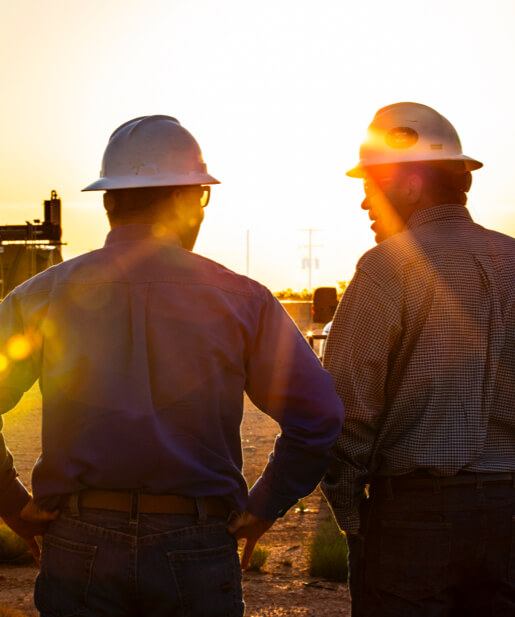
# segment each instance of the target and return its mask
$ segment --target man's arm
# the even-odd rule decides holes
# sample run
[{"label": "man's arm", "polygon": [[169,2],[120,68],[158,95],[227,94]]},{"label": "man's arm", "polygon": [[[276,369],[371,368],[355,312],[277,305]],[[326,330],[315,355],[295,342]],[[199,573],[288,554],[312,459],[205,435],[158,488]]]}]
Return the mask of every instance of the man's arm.
[{"label": "man's arm", "polygon": [[247,543],[242,564],[248,559],[259,536],[270,527],[275,519],[281,516],[302,497],[312,492],[325,472],[330,461],[330,449],[339,433],[344,414],[343,405],[334,390],[331,377],[321,366],[317,358],[293,322],[276,299],[270,295],[265,301],[260,317],[259,331],[251,347],[248,358],[246,391],[256,406],[276,420],[281,428],[281,434],[277,438],[268,463],[261,476],[250,491],[247,511],[228,527],[236,536],[247,538]]},{"label": "man's arm", "polygon": [[31,497],[28,492],[18,478],[13,463],[12,455],[7,448],[1,430],[3,427],[3,420],[0,415],[0,516],[4,516],[19,513]]},{"label": "man's arm", "polygon": [[59,512],[58,510],[51,512],[46,511],[37,506],[31,497],[20,512],[15,514],[9,515],[4,514],[3,519],[6,525],[9,527],[27,543],[38,565],[40,561],[40,548],[38,543],[36,537],[44,534],[49,521],[57,519]]},{"label": "man's arm", "polygon": [[[15,293],[11,293],[0,303],[0,381],[0,414],[4,414],[17,404],[26,390],[33,384],[36,379],[32,357],[34,351],[31,338],[26,331],[16,298]],[[15,514],[20,512],[30,498],[28,492],[18,479],[13,463],[13,459],[5,444],[1,431],[3,427],[3,421],[0,416],[0,516]]]},{"label": "man's arm", "polygon": [[[25,391],[29,389],[38,377],[37,367],[38,363],[33,359],[39,357],[40,346],[39,341],[24,324],[14,294],[10,294],[0,305],[0,414],[7,412],[17,404]],[[57,513],[50,513],[40,510],[33,502],[27,490],[18,479],[11,454],[7,448],[2,434],[3,420],[0,415],[0,515],[8,526],[27,542],[36,560],[39,561],[39,547],[34,537],[44,532],[44,523],[56,517]]]},{"label": "man's arm", "polygon": [[385,391],[388,372],[389,355],[401,332],[400,312],[392,296],[359,267],[338,307],[326,345],[323,364],[333,377],[336,390],[346,406],[346,421],[333,449],[333,460],[322,482],[322,489],[330,504],[341,528],[350,533],[359,531],[359,508],[371,470],[370,461],[378,428],[385,403]]},{"label": "man's arm", "polygon": [[13,464],[12,455],[6,447],[1,430],[3,426],[3,421],[0,415],[0,515],[6,525],[27,542],[36,561],[38,564],[40,551],[36,536],[43,534],[47,523],[57,517],[57,512],[52,513],[41,510],[32,500],[29,493],[19,480]]},{"label": "man's arm", "polygon": [[241,558],[241,566],[244,570],[248,567],[252,553],[259,538],[272,526],[275,521],[270,521],[259,518],[246,510],[233,519],[228,525],[227,530],[234,535],[236,539],[245,539],[245,544]]}]

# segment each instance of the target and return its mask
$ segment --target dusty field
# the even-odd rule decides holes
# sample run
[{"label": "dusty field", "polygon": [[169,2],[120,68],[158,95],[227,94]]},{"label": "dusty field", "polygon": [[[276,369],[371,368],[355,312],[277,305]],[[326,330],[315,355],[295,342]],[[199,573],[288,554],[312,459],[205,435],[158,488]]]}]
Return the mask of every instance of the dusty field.
[{"label": "dusty field", "polygon": [[[247,617],[347,617],[350,612],[347,586],[309,577],[307,569],[307,545],[316,528],[319,518],[326,513],[319,510],[323,504],[320,493],[316,491],[303,501],[309,510],[303,514],[292,510],[263,537],[261,543],[272,551],[262,572],[244,572],[244,591]],[[16,465],[22,481],[28,486],[30,482],[30,471],[40,449],[40,402],[38,390],[33,389],[16,408],[4,417],[4,433],[7,444],[14,456]],[[243,429],[244,467],[246,476],[251,483],[258,477],[271,449],[278,427],[275,422],[257,410],[250,402],[246,401]],[[22,567],[0,566],[0,607],[6,606],[18,609],[27,617],[38,617],[32,599],[32,587],[36,572],[36,567]]]}]

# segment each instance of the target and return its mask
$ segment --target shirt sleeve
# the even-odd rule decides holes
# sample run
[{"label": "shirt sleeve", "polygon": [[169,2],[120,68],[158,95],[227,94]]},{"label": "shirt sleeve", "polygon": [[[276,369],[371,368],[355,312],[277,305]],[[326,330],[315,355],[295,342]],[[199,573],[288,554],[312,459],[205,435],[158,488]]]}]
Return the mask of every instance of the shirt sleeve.
[{"label": "shirt sleeve", "polygon": [[333,377],[336,390],[346,407],[345,423],[333,449],[333,459],[321,485],[341,528],[349,532],[357,532],[360,526],[359,509],[371,472],[371,461],[376,436],[384,407],[389,355],[401,333],[401,316],[398,308],[390,295],[364,271],[358,268],[337,309],[326,344],[323,363]]},{"label": "shirt sleeve", "polygon": [[250,491],[248,510],[263,519],[272,520],[282,515],[302,497],[314,490],[326,470],[330,460],[330,450],[340,431],[344,413],[343,404],[335,392],[331,377],[322,367],[318,359],[298,329],[278,301],[270,295],[265,302],[260,317],[259,331],[250,351],[247,369],[246,391],[254,404],[278,422],[281,428],[268,462],[261,476]]},{"label": "shirt sleeve", "polygon": [[[25,391],[29,389],[37,378],[33,357],[39,353],[39,345],[34,334],[24,327],[14,294],[10,294],[0,305],[0,414],[7,412],[17,404]],[[30,495],[22,483],[18,480],[11,453],[6,446],[1,431],[3,427],[3,420],[0,415],[0,516],[19,512],[29,499]]]}]

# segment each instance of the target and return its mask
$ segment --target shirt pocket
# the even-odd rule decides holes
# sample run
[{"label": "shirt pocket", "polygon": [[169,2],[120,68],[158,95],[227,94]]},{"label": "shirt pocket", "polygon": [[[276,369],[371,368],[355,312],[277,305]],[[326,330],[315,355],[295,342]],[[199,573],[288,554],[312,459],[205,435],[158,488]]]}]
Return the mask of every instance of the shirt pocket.
[{"label": "shirt pocket", "polygon": [[451,536],[451,525],[443,522],[411,521],[381,521],[380,553],[378,563],[378,587],[382,590],[408,600],[416,600],[433,595],[445,587],[447,583],[450,556]]}]

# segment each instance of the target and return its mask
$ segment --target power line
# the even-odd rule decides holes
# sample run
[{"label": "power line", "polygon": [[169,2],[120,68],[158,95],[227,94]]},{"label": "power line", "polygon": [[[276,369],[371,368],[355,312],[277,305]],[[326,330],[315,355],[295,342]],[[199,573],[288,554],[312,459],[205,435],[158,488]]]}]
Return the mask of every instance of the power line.
[{"label": "power line", "polygon": [[246,275],[250,277],[250,231],[251,230],[247,229],[246,234]]},{"label": "power line", "polygon": [[309,229],[299,229],[298,231],[304,232],[308,232],[308,245],[301,245],[301,248],[308,248],[308,258],[307,262],[308,268],[308,290],[311,291],[312,289],[312,265],[313,267],[312,250],[314,248],[322,248],[322,245],[312,245],[312,234],[315,232],[324,231],[321,229],[307,228]]}]

